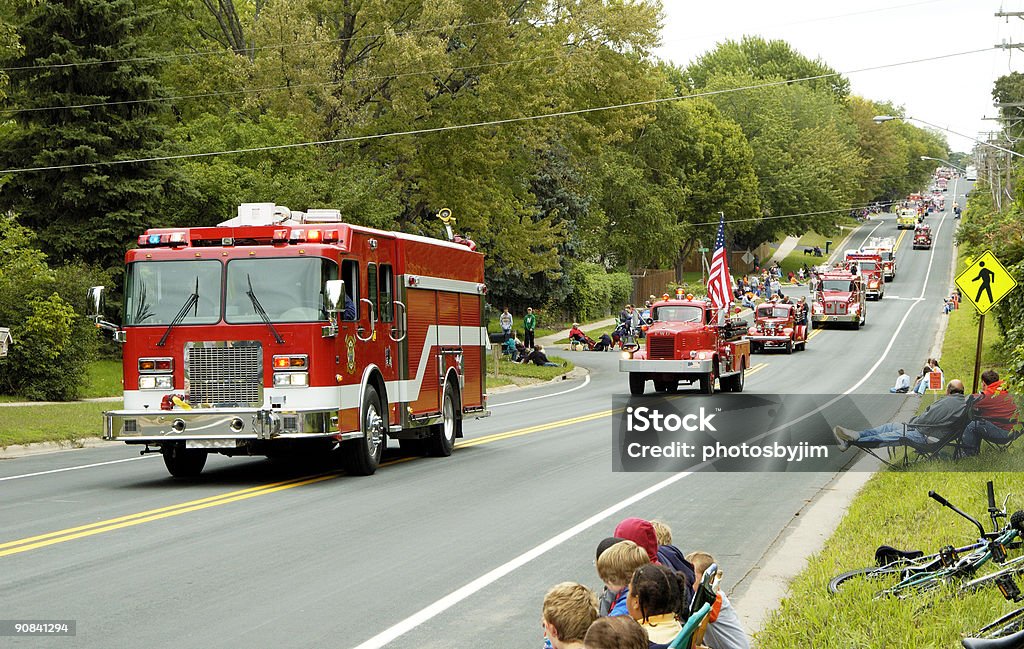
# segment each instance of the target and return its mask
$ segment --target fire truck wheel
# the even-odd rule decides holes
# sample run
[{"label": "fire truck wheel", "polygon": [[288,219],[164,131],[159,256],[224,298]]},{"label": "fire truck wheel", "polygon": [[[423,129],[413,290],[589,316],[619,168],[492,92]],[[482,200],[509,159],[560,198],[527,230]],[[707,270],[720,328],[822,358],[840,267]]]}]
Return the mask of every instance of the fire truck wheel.
[{"label": "fire truck wheel", "polygon": [[457,415],[461,409],[457,403],[457,392],[450,381],[445,387],[442,408],[442,422],[434,426],[428,442],[428,451],[430,455],[441,457],[450,456],[454,448],[457,435],[461,426],[461,421]]},{"label": "fire truck wheel", "polygon": [[381,414],[382,410],[379,397],[375,387],[367,386],[364,395],[362,411],[362,422],[361,427],[364,437],[345,442],[343,446],[344,454],[344,468],[348,474],[361,476],[372,475],[379,465],[383,451],[386,445],[384,421]]},{"label": "fire truck wheel", "polygon": [[787,341],[786,348],[786,354],[790,355],[793,353],[794,349],[794,345],[792,339],[791,339]]},{"label": "fire truck wheel", "polygon": [[699,393],[707,395],[711,395],[714,394],[714,389],[715,375],[713,371],[699,378]]},{"label": "fire truck wheel", "polygon": [[643,395],[645,391],[647,378],[643,373],[630,372],[629,375],[629,383],[630,393],[633,395]]},{"label": "fire truck wheel", "polygon": [[720,379],[720,384],[723,391],[739,393],[743,391],[745,378],[745,366],[743,366],[739,372],[727,378]]},{"label": "fire truck wheel", "polygon": [[207,451],[195,449],[186,449],[183,443],[176,443],[168,446],[164,446],[161,450],[165,465],[170,475],[176,478],[185,478],[198,476],[204,468],[208,455]]}]

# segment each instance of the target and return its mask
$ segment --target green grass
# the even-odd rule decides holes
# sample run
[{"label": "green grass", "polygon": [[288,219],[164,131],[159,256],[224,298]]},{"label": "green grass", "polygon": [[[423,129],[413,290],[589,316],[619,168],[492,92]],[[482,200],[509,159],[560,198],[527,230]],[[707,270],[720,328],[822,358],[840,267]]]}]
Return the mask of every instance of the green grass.
[{"label": "green grass", "polygon": [[[616,329],[615,325],[609,325],[607,326],[601,327],[594,329],[587,329],[585,325],[581,327],[587,335],[596,340],[602,335],[606,333],[610,335]],[[562,338],[554,343],[556,345],[568,345],[570,339],[566,338]]]},{"label": "green grass", "polygon": [[[1024,475],[1017,473],[934,473],[885,471],[873,477],[852,505],[832,538],[791,586],[790,593],[757,636],[757,646],[763,649],[807,647],[824,648],[873,647],[956,647],[962,634],[980,627],[1016,606],[1004,601],[995,588],[987,588],[971,594],[954,597],[949,589],[900,599],[873,599],[876,588],[871,583],[852,584],[835,596],[827,594],[828,579],[846,570],[872,565],[875,547],[885,544],[904,549],[920,549],[931,553],[948,544],[963,545],[973,541],[978,533],[971,524],[927,497],[929,488],[938,491],[950,501],[980,519],[986,512],[985,481],[993,479],[1000,499],[1008,493],[1018,494],[1008,506],[1011,511],[1024,505]],[[992,569],[990,565],[982,568],[982,573]]]},{"label": "green grass", "polygon": [[840,245],[849,233],[849,226],[843,226],[846,228],[836,235],[827,237],[812,231],[803,235],[795,249],[779,262],[783,272],[783,278],[787,277],[790,271],[795,272],[806,263],[810,267],[823,263],[827,260],[827,256],[823,257],[817,257],[803,254],[804,248],[812,248],[816,245],[820,247],[824,255],[827,240],[833,241],[833,245],[830,249],[830,253],[835,251],[836,246]]},{"label": "green grass", "polygon": [[[874,476],[856,498],[833,536],[791,585],[790,594],[768,620],[757,639],[761,649],[800,647],[956,647],[962,634],[972,631],[1016,607],[1004,601],[994,587],[956,598],[947,590],[900,600],[872,598],[876,588],[864,583],[833,597],[827,593],[827,581],[837,573],[872,564],[874,551],[882,543],[903,549],[920,549],[930,553],[947,544],[964,545],[973,541],[976,531],[968,522],[926,496],[931,488],[981,521],[986,511],[985,481],[994,480],[999,500],[1013,492],[1008,510],[1024,509],[1024,475],[1018,471],[1024,463],[1024,446],[1018,443],[1005,452],[986,448],[978,458],[919,462],[904,470],[885,470]],[[947,380],[960,377],[970,390],[977,333],[977,317],[973,308],[962,303],[961,309],[950,314],[940,359]],[[1000,366],[997,348],[1000,339],[994,323],[986,322],[982,369]],[[922,407],[933,399],[922,399]],[[980,575],[993,568],[985,566]]]},{"label": "green grass", "polygon": [[565,362],[565,366],[551,367],[538,366],[531,364],[526,365],[512,362],[504,359],[499,361],[498,376],[495,376],[491,357],[487,357],[487,387],[492,388],[514,383],[523,384],[539,381],[547,381],[570,371],[575,367],[572,362],[557,356],[549,356],[550,361],[560,364]]},{"label": "green grass", "polygon": [[96,437],[101,435],[103,422],[101,413],[118,405],[113,403],[93,402],[73,402],[53,405],[23,406],[10,406],[0,408],[0,447],[46,441],[70,442],[87,437]]},{"label": "green grass", "polygon": [[89,398],[121,396],[123,392],[122,375],[122,365],[121,360],[103,359],[91,362],[88,372],[87,381],[82,393],[82,398]]}]

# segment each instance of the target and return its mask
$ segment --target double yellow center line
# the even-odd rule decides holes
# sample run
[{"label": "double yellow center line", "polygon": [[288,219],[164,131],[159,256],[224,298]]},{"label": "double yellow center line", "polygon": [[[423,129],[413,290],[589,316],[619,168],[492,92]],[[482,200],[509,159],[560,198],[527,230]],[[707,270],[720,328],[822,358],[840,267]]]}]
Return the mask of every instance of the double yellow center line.
[{"label": "double yellow center line", "polygon": [[[275,482],[149,510],[7,542],[0,543],[0,557],[13,555],[53,545],[210,508],[338,478],[345,474],[339,471]],[[467,440],[457,444],[456,449],[466,448],[533,434],[609,417],[616,411],[610,409],[576,417]],[[412,461],[415,457],[402,457],[382,463],[382,467]],[[768,363],[757,363],[747,370],[747,376],[768,367]]]}]

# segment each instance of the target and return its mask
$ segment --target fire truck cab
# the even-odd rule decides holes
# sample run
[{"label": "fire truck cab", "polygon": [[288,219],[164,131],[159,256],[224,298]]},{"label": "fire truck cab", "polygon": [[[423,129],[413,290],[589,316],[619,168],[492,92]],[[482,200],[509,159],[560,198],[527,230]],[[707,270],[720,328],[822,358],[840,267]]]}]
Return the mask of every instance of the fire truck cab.
[{"label": "fire truck cab", "polygon": [[859,274],[863,276],[866,295],[868,299],[880,300],[884,297],[885,285],[881,255],[873,253],[868,253],[857,251],[848,251],[845,256],[844,265],[852,271],[855,267]]},{"label": "fire truck cab", "polygon": [[857,330],[866,323],[866,309],[867,305],[866,294],[862,275],[854,275],[847,269],[831,269],[820,272],[813,283],[812,298],[812,321],[815,326],[833,323],[849,323]]},{"label": "fire truck cab", "polygon": [[897,217],[897,229],[913,229],[917,221],[917,209],[907,207],[899,209]]},{"label": "fire truck cab", "polygon": [[914,230],[913,249],[930,249],[932,245],[932,241],[933,237],[931,229],[929,225],[921,222]]},{"label": "fire truck cab", "polygon": [[888,281],[895,279],[896,271],[895,240],[891,237],[874,237],[869,240],[868,244],[861,248],[861,252],[869,254],[877,254],[881,259],[883,275],[885,280]]},{"label": "fire truck cab", "polygon": [[489,344],[483,323],[484,259],[470,240],[446,241],[343,224],[337,210],[294,211],[269,203],[241,204],[237,217],[213,227],[151,229],[139,237],[138,247],[127,252],[122,326],[100,320],[102,286],[89,291],[98,326],[112,330],[123,344],[124,408],[104,413],[104,439],[147,446],[144,452],[160,452],[172,476],[193,476],[202,471],[209,453],[229,455],[274,455],[302,445],[336,453],[349,474],[370,475],[377,469],[388,437],[398,439],[403,447],[439,456],[450,455],[465,416],[485,416],[484,355]]},{"label": "fire truck cab", "polygon": [[754,312],[754,324],[749,328],[745,339],[751,342],[751,352],[773,348],[784,349],[788,355],[795,350],[805,350],[807,341],[807,321],[797,305],[777,302],[758,304]]},{"label": "fire truck cab", "polygon": [[750,343],[742,338],[748,326],[742,319],[719,319],[718,311],[709,300],[688,298],[663,300],[653,304],[651,322],[646,333],[645,347],[625,350],[619,364],[620,371],[628,373],[631,394],[640,395],[645,392],[647,380],[652,380],[657,392],[676,392],[681,381],[690,384],[697,383],[701,393],[713,394],[716,379],[722,391],[742,392],[744,385],[745,370],[750,366]]}]

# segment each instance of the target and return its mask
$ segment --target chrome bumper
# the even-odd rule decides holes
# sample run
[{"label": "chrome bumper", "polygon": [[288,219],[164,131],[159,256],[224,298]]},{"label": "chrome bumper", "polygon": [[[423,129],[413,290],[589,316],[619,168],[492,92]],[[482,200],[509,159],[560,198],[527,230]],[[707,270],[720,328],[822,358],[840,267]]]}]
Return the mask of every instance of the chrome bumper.
[{"label": "chrome bumper", "polygon": [[857,314],[829,315],[821,314],[812,316],[812,322],[816,323],[837,322],[858,322],[860,319],[859,313]]},{"label": "chrome bumper", "polygon": [[689,359],[685,360],[661,360],[619,359],[619,370],[623,372],[670,373],[693,374],[705,374],[712,371],[712,360]]},{"label": "chrome bumper", "polygon": [[770,342],[785,343],[791,340],[790,336],[779,335],[761,335],[749,336],[744,336],[744,339],[753,342],[762,342],[760,343]]},{"label": "chrome bumper", "polygon": [[[235,409],[174,410],[170,411],[133,411],[125,410],[104,412],[104,439],[113,441],[136,442],[150,442],[196,440],[262,440],[278,438],[308,438],[334,436],[338,434],[338,414],[336,410],[290,411],[241,408]],[[340,439],[362,437],[359,431],[340,435]]]}]

